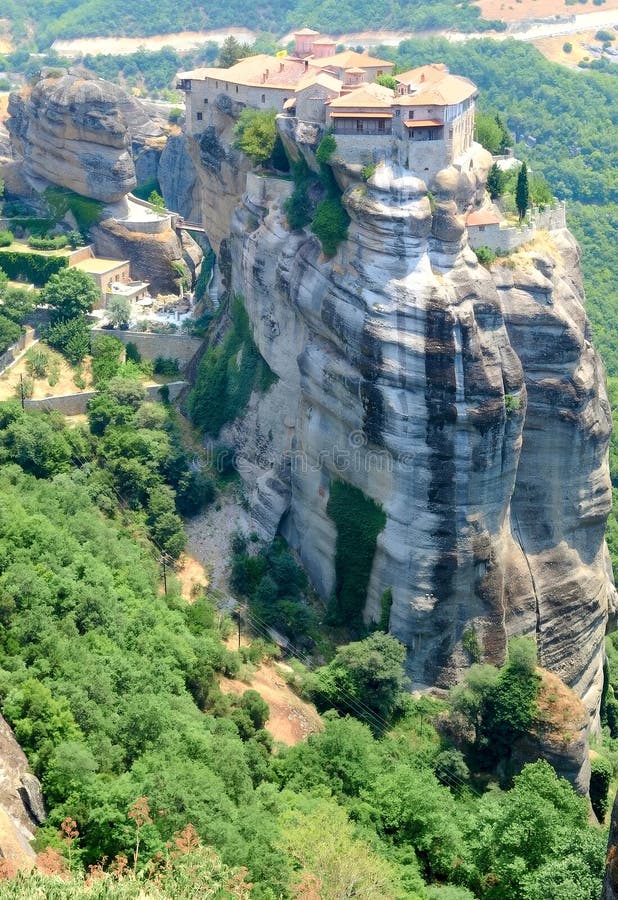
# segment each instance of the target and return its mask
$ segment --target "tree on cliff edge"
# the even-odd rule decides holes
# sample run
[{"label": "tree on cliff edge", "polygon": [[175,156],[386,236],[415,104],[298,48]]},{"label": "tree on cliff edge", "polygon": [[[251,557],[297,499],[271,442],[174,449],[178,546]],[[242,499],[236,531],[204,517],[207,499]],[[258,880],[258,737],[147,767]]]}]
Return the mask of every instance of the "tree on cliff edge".
[{"label": "tree on cliff edge", "polygon": [[529,206],[529,186],[527,165],[525,161],[522,164],[518,174],[516,186],[516,205],[519,215],[520,223],[523,219]]}]

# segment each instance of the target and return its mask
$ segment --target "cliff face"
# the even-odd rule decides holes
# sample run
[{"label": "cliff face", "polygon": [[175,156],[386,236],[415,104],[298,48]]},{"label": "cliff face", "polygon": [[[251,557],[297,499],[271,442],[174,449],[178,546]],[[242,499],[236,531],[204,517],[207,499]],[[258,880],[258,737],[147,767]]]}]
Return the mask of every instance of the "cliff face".
[{"label": "cliff face", "polygon": [[254,396],[244,419],[230,431],[243,457],[242,475],[252,491],[253,522],[267,537],[280,530],[298,550],[314,583],[325,599],[336,589],[336,526],[328,511],[329,491],[335,480],[348,481],[382,506],[387,521],[377,540],[363,613],[365,621],[380,620],[385,592],[391,591],[390,631],[409,647],[408,671],[417,684],[452,685],[470,662],[465,637],[473,631],[486,661],[501,663],[510,634],[531,634],[538,640],[540,662],[575,689],[594,718],[602,684],[603,635],[615,598],[602,534],[611,499],[606,457],[610,420],[601,364],[590,342],[575,243],[567,231],[553,232],[486,271],[469,247],[462,213],[482,194],[489,160],[480,148],[466,174],[449,167],[437,176],[429,198],[424,182],[390,164],[380,165],[366,186],[339,171],[350,219],[349,235],[332,261],[324,259],[317,240],[306,232],[289,233],[280,202],[246,194],[232,221],[232,287],[244,297],[259,350],[280,380],[264,397]]}]

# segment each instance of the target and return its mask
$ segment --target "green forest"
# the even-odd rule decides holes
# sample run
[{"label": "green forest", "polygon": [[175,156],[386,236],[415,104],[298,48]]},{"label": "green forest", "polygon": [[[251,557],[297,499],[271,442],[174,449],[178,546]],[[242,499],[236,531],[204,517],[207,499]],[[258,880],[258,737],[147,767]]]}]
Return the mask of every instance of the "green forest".
[{"label": "green forest", "polygon": [[468,0],[438,0],[429,4],[416,0],[390,0],[386,3],[377,3],[373,0],[337,3],[332,0],[321,0],[316,4],[307,0],[283,0],[270,4],[255,3],[249,6],[241,0],[234,0],[221,4],[196,3],[191,0],[144,0],[141,4],[127,3],[121,0],[9,0],[3,0],[2,15],[11,20],[14,35],[19,41],[34,32],[36,45],[44,51],[58,37],[66,38],[111,35],[144,36],[192,30],[214,29],[230,26],[242,26],[279,35],[306,23],[317,29],[335,34],[358,29],[361,22],[364,29],[418,29],[451,28],[466,32],[482,31],[492,28],[503,31],[504,25],[497,21],[483,20],[477,7]]}]

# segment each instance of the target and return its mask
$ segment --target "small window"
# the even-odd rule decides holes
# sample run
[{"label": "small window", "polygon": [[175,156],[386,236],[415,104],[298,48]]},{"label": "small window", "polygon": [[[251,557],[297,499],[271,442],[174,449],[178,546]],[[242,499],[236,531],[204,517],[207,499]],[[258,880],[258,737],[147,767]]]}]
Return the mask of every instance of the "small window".
[{"label": "small window", "polygon": [[208,98],[204,98],[204,105],[208,105],[209,102]]},{"label": "small window", "polygon": [[356,123],[356,131],[360,133],[364,132],[363,131],[363,120],[357,118]]},{"label": "small window", "polygon": [[480,225],[479,227],[479,231],[482,232],[486,231],[485,230],[485,226],[484,225]]},{"label": "small window", "polygon": [[398,108],[395,108],[394,111],[394,116],[396,117],[400,117],[400,112],[402,111]]},{"label": "small window", "polygon": [[200,111],[201,112],[197,112],[196,117],[198,121],[202,121],[203,117],[203,113]]},{"label": "small window", "polygon": [[266,96],[267,95],[263,94],[261,96],[261,103],[264,104],[265,104],[266,100]]},{"label": "small window", "polygon": [[409,110],[409,119],[414,119],[414,112],[413,110]]},{"label": "small window", "polygon": [[377,77],[379,77],[383,75],[383,70],[378,70],[377,73]]},{"label": "small window", "polygon": [[384,132],[385,130],[385,121],[383,120],[378,120],[378,131],[380,132]]},{"label": "small window", "polygon": [[215,86],[217,90],[219,88],[219,84],[218,81],[215,81]]},{"label": "small window", "polygon": [[237,84],[235,87],[235,91],[238,95],[239,92],[239,88]]}]

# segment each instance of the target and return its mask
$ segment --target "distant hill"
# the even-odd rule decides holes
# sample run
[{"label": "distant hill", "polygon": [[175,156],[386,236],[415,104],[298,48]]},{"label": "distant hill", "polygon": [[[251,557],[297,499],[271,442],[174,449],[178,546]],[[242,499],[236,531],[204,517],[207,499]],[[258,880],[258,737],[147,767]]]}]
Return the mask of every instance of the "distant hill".
[{"label": "distant hill", "polygon": [[307,24],[324,31],[335,34],[357,29],[434,29],[452,28],[469,32],[505,27],[502,23],[482,19],[479,9],[469,1],[438,0],[428,3],[423,0],[355,0],[276,0],[268,4],[254,0],[229,0],[225,3],[216,4],[189,0],[145,0],[138,4],[128,4],[123,0],[4,0],[3,15],[11,21],[14,37],[17,44],[33,33],[39,49],[45,49],[57,37],[70,38],[89,36],[145,36],[190,30],[213,29],[229,26],[244,26],[280,35],[293,28]]}]

